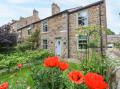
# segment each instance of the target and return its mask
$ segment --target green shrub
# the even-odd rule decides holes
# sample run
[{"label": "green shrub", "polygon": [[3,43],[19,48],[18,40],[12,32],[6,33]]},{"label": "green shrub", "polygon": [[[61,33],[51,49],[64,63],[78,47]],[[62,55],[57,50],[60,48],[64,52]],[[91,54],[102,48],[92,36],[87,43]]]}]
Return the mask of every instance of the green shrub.
[{"label": "green shrub", "polygon": [[37,64],[37,61],[41,61],[45,58],[49,56],[53,56],[55,54],[51,53],[50,53],[46,50],[27,50],[29,51],[25,51],[21,52],[23,51],[18,51],[8,54],[0,54],[0,69],[7,67],[9,68],[15,66],[16,66],[16,64],[20,63],[24,64],[29,63],[35,63],[36,62]]},{"label": "green shrub", "polygon": [[16,48],[17,50],[24,51],[34,49],[34,47],[33,43],[29,42],[24,42],[19,44],[18,44]]},{"label": "green shrub", "polygon": [[[47,69],[41,66],[42,67],[37,68],[33,68],[32,72],[33,71],[32,77],[34,82],[34,88],[37,89],[63,89],[62,86],[63,88],[62,83],[62,77],[60,76],[62,73],[60,70],[59,72],[57,68],[49,68]],[[51,87],[55,86],[54,87],[54,88]]]},{"label": "green shrub", "polygon": [[[47,68],[42,65],[41,65],[38,67],[36,67],[32,68],[32,75],[31,73],[34,83],[34,88],[37,89],[87,89],[85,85],[83,84],[78,85],[71,82],[68,77],[68,73],[72,70],[75,68],[75,69],[79,69],[77,64],[71,63],[70,62],[69,69],[65,70],[66,71],[61,71],[56,68]],[[54,84],[54,88],[52,88],[52,80]],[[73,67],[74,65],[74,68]]]},{"label": "green shrub", "polygon": [[80,70],[84,70],[84,72],[85,74],[89,72],[92,72],[97,73],[101,75],[103,75],[107,80],[107,75],[106,75],[109,68],[109,64],[108,66],[107,61],[105,57],[103,58],[99,55],[101,54],[95,53],[94,53],[92,57],[89,58],[91,59],[85,59],[81,62],[80,66]]}]

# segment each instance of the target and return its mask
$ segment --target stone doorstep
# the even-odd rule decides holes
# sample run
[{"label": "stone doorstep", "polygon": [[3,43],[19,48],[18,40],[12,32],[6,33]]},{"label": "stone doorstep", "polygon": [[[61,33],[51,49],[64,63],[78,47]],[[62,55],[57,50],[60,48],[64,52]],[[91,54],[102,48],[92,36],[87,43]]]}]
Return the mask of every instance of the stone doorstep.
[{"label": "stone doorstep", "polygon": [[80,64],[80,60],[71,58],[63,58],[65,59],[60,59],[67,62],[70,62]]}]

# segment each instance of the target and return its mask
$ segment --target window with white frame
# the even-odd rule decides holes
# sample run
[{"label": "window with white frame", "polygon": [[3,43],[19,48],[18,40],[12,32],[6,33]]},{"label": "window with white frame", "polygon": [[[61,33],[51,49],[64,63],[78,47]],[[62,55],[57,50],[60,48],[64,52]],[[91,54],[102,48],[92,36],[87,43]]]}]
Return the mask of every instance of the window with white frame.
[{"label": "window with white frame", "polygon": [[48,40],[46,39],[44,40],[43,41],[43,49],[48,49]]},{"label": "window with white frame", "polygon": [[43,21],[42,26],[42,30],[43,32],[47,32],[48,30],[48,22],[47,21]]},{"label": "window with white frame", "polygon": [[82,10],[84,11],[80,11],[78,14],[78,25],[84,26],[88,26],[88,15],[87,10]]},{"label": "window with white frame", "polygon": [[79,35],[78,38],[78,49],[87,49],[87,36],[81,35]]},{"label": "window with white frame", "polygon": [[28,28],[28,35],[31,35],[32,33],[32,29],[30,28]]},{"label": "window with white frame", "polygon": [[31,35],[32,33],[32,29],[30,28],[28,28],[28,35]]},{"label": "window with white frame", "polygon": [[34,24],[31,24],[28,28],[28,35],[31,35],[32,33],[32,29],[34,28]]}]

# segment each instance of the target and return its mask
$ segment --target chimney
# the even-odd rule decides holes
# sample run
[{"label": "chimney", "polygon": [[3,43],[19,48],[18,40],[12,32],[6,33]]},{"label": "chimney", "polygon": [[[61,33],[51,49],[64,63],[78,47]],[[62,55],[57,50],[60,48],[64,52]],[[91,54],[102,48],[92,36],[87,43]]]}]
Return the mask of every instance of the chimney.
[{"label": "chimney", "polygon": [[52,6],[52,15],[54,15],[60,12],[60,7],[55,3],[53,3]]},{"label": "chimney", "polygon": [[20,20],[23,20],[24,18],[25,17],[20,16]]},{"label": "chimney", "polygon": [[33,12],[33,16],[38,17],[39,12],[38,11],[34,9]]}]

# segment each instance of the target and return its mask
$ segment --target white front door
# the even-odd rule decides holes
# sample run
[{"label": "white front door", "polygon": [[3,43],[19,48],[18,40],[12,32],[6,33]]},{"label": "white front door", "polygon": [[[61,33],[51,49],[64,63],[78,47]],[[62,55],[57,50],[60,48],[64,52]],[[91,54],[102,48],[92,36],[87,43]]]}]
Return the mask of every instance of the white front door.
[{"label": "white front door", "polygon": [[55,46],[55,53],[57,56],[61,56],[61,46],[62,48],[61,43],[61,39],[56,39]]}]

